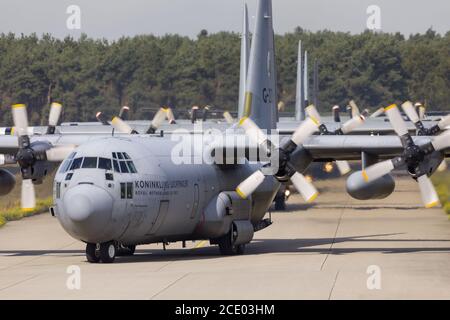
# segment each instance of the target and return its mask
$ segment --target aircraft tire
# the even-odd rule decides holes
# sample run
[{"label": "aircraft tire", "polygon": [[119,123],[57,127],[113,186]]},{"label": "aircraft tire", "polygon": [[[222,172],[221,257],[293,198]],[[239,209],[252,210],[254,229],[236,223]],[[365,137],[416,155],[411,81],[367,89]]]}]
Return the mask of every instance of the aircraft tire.
[{"label": "aircraft tire", "polygon": [[92,243],[87,243],[86,246],[86,257],[88,262],[93,263],[97,263],[100,261],[100,257],[99,252],[97,249],[97,245]]},{"label": "aircraft tire", "polygon": [[127,246],[119,245],[117,247],[117,251],[116,256],[133,256],[135,252],[136,246],[134,245]]},{"label": "aircraft tire", "polygon": [[104,263],[113,263],[115,259],[117,250],[116,251],[116,246],[113,241],[109,241],[111,242],[101,243],[100,246],[100,260]]},{"label": "aircraft tire", "polygon": [[275,210],[280,211],[285,211],[286,209],[286,202],[284,196],[284,195],[281,197],[276,197],[275,200]]},{"label": "aircraft tire", "polygon": [[245,248],[245,244],[237,245],[234,244],[231,235],[231,231],[224,236],[216,240],[219,247],[220,251],[222,255],[239,255],[244,254]]}]

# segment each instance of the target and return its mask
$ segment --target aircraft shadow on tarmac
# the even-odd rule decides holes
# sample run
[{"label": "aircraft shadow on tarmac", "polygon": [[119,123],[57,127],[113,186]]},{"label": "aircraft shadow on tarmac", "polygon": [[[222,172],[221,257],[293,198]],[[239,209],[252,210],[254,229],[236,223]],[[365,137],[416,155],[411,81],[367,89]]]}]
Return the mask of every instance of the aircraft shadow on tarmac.
[{"label": "aircraft shadow on tarmac", "polygon": [[406,210],[404,211],[411,210],[421,210],[424,208],[418,205],[416,206],[407,206],[409,205],[402,206],[394,205],[390,206],[386,205],[375,206],[377,205],[365,206],[346,205],[338,206],[328,205],[314,204],[288,204],[285,211],[272,210],[273,213],[280,212],[287,212],[306,211],[310,209],[326,209],[335,210],[339,209],[354,210],[368,211],[377,210]]},{"label": "aircraft shadow on tarmac", "polygon": [[[421,252],[432,252],[450,253],[450,247],[427,247],[409,246],[401,247],[402,243],[409,244],[417,242],[417,243],[450,242],[450,240],[434,239],[390,239],[385,237],[401,234],[380,234],[376,235],[369,235],[348,237],[328,238],[300,239],[255,239],[246,249],[246,256],[274,253],[326,254],[336,255],[366,252],[371,252],[389,254],[395,254]],[[213,246],[196,249],[169,249],[165,251],[161,249],[145,249],[137,250],[135,255],[131,257],[118,257],[115,263],[128,263],[172,261],[216,259],[221,257],[217,246]],[[58,256],[62,257],[67,256],[84,256],[84,250],[0,250],[0,257],[16,256]],[[385,246],[375,247],[371,245],[367,247],[341,248],[336,248],[331,246],[343,243],[353,243],[383,243]],[[391,247],[387,246],[388,243],[394,243],[398,246]],[[327,247],[314,248],[318,246],[329,246]],[[383,237],[385,238],[374,239],[377,237]]]}]

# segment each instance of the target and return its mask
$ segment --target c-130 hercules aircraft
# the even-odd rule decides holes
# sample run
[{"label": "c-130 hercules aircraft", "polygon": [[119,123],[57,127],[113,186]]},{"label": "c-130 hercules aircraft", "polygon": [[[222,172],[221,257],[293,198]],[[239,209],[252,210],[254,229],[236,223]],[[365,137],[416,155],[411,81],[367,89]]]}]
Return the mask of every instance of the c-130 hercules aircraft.
[{"label": "c-130 hercules aircraft", "polygon": [[[54,206],[52,210],[62,226],[72,237],[86,243],[86,257],[89,262],[112,263],[118,255],[134,253],[136,245],[163,242],[194,240],[207,240],[218,245],[222,254],[243,254],[245,245],[252,241],[254,233],[270,225],[271,221],[264,218],[281,184],[291,181],[306,201],[313,201],[319,193],[302,175],[312,161],[353,160],[362,158],[363,170],[352,174],[353,191],[374,199],[384,197],[392,192],[393,179],[389,174],[395,168],[406,166],[413,178],[417,179],[425,206],[429,207],[438,205],[438,198],[428,176],[432,174],[450,150],[450,131],[436,137],[411,137],[395,104],[385,109],[399,137],[393,136],[311,136],[320,127],[320,119],[316,119],[312,113],[299,127],[290,138],[279,144],[269,139],[262,130],[274,130],[276,122],[275,89],[275,68],[271,0],[258,0],[256,24],[250,59],[246,98],[246,115],[239,123],[239,128],[230,135],[234,139],[216,140],[201,139],[204,148],[189,155],[193,162],[177,164],[173,160],[173,150],[178,147],[178,142],[162,136],[136,134],[127,136],[46,135],[29,137],[25,105],[12,106],[14,122],[19,137],[9,136],[1,137],[0,142],[3,163],[19,163],[22,175],[22,208],[33,208],[35,204],[34,182],[44,179],[49,162],[62,162],[54,180]],[[223,163],[197,163],[194,159],[204,157],[203,150],[214,159],[226,153],[227,162]],[[253,148],[258,148],[262,156],[256,164],[238,157],[251,153]],[[274,159],[277,170],[268,171],[268,159]],[[243,136],[248,137],[245,143],[235,143]],[[202,132],[200,137],[204,138],[211,133]],[[395,158],[381,163],[377,160]],[[120,127],[120,119],[115,124]]]}]

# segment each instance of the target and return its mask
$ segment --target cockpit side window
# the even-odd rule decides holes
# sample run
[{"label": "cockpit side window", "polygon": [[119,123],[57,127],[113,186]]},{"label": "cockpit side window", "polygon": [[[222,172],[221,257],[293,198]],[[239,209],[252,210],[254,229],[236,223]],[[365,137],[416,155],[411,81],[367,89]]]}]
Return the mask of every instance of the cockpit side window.
[{"label": "cockpit side window", "polygon": [[119,152],[117,153],[118,159],[122,160],[123,158],[123,157],[122,153]]},{"label": "cockpit side window", "polygon": [[69,160],[65,160],[63,164],[60,169],[59,173],[66,173],[68,170],[71,164],[71,160],[67,159]]},{"label": "cockpit side window", "polygon": [[125,152],[114,152],[112,153],[113,159],[113,163],[114,169],[116,172],[127,173],[133,173],[133,174],[137,173],[137,171],[136,167],[131,159],[131,157]]},{"label": "cockpit side window", "polygon": [[70,167],[70,170],[75,170],[80,168],[82,163],[83,158],[78,158],[74,159]]},{"label": "cockpit side window", "polygon": [[99,169],[112,170],[111,160],[109,159],[99,157],[98,167]]}]

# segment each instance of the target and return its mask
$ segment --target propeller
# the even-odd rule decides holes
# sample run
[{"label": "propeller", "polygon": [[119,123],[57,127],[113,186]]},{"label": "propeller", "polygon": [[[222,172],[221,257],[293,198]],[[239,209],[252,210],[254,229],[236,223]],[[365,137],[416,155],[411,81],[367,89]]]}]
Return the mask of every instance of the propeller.
[{"label": "propeller", "polygon": [[[308,117],[296,130],[290,139],[281,148],[276,148],[258,126],[249,118],[240,119],[239,126],[243,128],[246,134],[252,142],[254,142],[268,155],[278,151],[279,155],[279,165],[278,172],[271,176],[282,182],[286,182],[290,180],[305,200],[305,201],[310,202],[314,201],[318,195],[317,189],[300,173],[295,171],[294,167],[290,162],[290,156],[296,149],[298,145],[300,145],[318,129],[319,123],[314,119]],[[263,182],[266,176],[261,169],[252,174],[246,179],[236,188],[236,192],[244,199],[249,197]],[[270,166],[266,165],[262,168]]]},{"label": "propeller", "polygon": [[[5,164],[18,163],[20,167],[22,177],[21,206],[24,211],[30,211],[35,208],[36,202],[33,180],[33,166],[39,161],[44,161],[59,162],[64,160],[73,150],[76,146],[50,146],[46,148],[33,149],[28,134],[29,129],[26,106],[23,104],[17,104],[12,106],[12,112],[14,123],[18,136],[18,149],[17,154],[13,157],[9,155],[0,155],[0,164]],[[55,110],[54,115],[58,113]]]},{"label": "propeller", "polygon": [[397,134],[401,139],[404,150],[402,155],[393,159],[381,162],[371,166],[362,171],[363,178],[367,182],[371,182],[385,175],[390,173],[395,169],[399,168],[406,165],[409,172],[412,176],[418,182],[423,202],[426,208],[430,208],[439,205],[439,200],[436,192],[428,176],[428,172],[422,172],[420,166],[424,161],[426,156],[434,152],[444,150],[450,147],[450,130],[436,137],[429,143],[420,147],[415,144],[408,131],[405,123],[396,105],[392,105],[384,109]]},{"label": "propeller", "polygon": [[443,172],[447,170],[448,168],[448,166],[446,160],[444,159],[441,163],[437,169],[438,172]]},{"label": "propeller", "polygon": [[411,101],[407,101],[402,104],[402,108],[405,113],[408,117],[415,125],[418,131],[418,135],[426,136],[430,136],[435,135],[444,131],[445,131],[448,126],[450,126],[450,114],[444,117],[434,126],[430,128],[425,128],[425,127],[418,113],[417,112],[415,107]]}]

